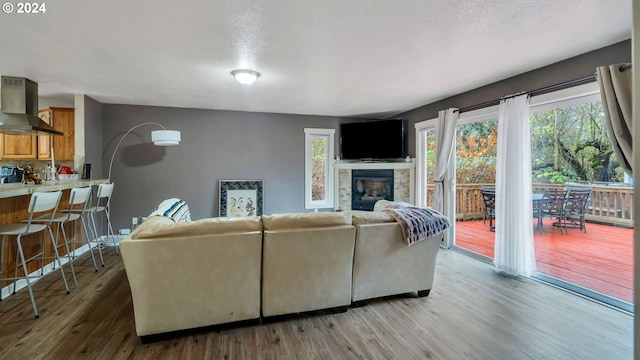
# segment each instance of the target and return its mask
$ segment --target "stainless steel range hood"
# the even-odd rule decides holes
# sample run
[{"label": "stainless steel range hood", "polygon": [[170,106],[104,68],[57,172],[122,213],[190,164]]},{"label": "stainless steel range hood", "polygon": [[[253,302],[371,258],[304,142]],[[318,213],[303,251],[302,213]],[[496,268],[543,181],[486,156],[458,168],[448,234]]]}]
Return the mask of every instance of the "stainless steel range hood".
[{"label": "stainless steel range hood", "polygon": [[0,105],[2,108],[0,115],[0,133],[23,135],[64,135],[63,133],[53,128],[38,117],[38,84],[26,78],[2,76],[0,90]]}]

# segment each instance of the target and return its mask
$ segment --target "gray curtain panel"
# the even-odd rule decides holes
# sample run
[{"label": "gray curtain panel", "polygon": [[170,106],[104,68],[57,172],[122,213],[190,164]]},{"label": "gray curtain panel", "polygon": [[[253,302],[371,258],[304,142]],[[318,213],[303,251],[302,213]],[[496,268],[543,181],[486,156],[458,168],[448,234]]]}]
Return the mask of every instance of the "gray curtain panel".
[{"label": "gray curtain panel", "polygon": [[597,78],[601,93],[602,103],[609,135],[615,153],[620,165],[629,176],[633,176],[632,161],[632,155],[633,151],[632,142],[632,70],[630,62],[623,64],[615,64],[607,66],[601,66],[597,68]]}]

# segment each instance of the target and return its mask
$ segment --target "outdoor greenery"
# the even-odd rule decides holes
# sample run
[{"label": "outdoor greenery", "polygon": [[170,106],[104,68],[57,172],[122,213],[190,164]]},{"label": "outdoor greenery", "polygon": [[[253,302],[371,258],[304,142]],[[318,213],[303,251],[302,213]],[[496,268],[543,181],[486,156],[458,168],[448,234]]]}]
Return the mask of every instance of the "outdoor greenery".
[{"label": "outdoor greenery", "polygon": [[327,147],[328,140],[326,137],[314,136],[312,139],[312,152],[311,156],[312,164],[312,200],[324,200],[325,198],[326,173]]},{"label": "outdoor greenery", "polygon": [[495,183],[496,164],[497,156],[497,136],[498,124],[496,119],[483,122],[479,122],[458,126],[456,130],[456,155],[456,179],[458,184],[474,184],[487,183],[491,184]]},{"label": "outdoor greenery", "polygon": [[[600,102],[594,102],[543,111],[531,114],[532,176],[533,183],[597,182],[623,182],[624,175],[613,153],[604,120],[604,116]],[[458,184],[485,183],[495,183],[495,174],[497,154],[497,120],[488,121],[457,126],[456,134],[457,148],[456,166],[457,172],[457,180]]]},{"label": "outdoor greenery", "polygon": [[594,102],[534,113],[531,117],[532,153],[532,170],[535,182],[563,183],[568,181],[589,182],[620,182],[624,181],[624,175],[612,150],[605,123],[604,114],[600,102]]}]

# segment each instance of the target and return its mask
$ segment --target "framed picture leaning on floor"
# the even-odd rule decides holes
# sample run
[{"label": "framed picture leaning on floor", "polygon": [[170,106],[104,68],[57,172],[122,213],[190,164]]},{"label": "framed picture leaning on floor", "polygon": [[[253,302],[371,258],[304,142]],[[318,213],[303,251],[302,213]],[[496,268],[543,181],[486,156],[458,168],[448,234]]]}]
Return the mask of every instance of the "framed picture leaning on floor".
[{"label": "framed picture leaning on floor", "polygon": [[262,216],[263,212],[263,180],[219,180],[219,217],[226,217]]}]

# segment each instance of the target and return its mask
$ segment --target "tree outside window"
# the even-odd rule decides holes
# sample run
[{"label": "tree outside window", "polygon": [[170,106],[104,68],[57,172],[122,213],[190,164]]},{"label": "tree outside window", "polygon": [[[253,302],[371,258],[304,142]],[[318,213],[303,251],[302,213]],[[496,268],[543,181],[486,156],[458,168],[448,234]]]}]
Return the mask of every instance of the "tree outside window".
[{"label": "tree outside window", "polygon": [[305,128],[305,208],[310,209],[329,208],[333,207],[333,199],[334,195],[333,178],[334,135],[335,129],[313,129]]}]

